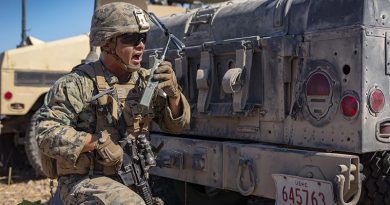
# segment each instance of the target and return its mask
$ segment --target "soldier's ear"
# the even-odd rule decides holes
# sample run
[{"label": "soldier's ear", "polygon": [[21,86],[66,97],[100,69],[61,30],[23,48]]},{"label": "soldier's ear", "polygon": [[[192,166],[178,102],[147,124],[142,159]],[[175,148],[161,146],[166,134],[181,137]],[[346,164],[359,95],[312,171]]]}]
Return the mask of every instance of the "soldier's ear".
[{"label": "soldier's ear", "polygon": [[115,52],[116,45],[114,44],[117,43],[113,41],[109,41],[109,42],[105,44],[105,45],[101,47],[102,52],[104,52],[108,54],[114,54]]},{"label": "soldier's ear", "polygon": [[106,45],[101,47],[101,52],[109,53],[110,50],[108,45],[106,43]]}]

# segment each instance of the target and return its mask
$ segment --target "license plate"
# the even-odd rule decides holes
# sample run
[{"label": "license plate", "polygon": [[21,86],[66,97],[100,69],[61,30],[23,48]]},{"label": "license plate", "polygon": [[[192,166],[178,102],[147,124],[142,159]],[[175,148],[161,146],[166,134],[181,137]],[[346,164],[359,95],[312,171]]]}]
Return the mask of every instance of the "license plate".
[{"label": "license plate", "polygon": [[276,187],[276,205],[334,205],[334,195],[332,183],[328,181],[321,180],[288,175],[280,174],[272,174]]}]

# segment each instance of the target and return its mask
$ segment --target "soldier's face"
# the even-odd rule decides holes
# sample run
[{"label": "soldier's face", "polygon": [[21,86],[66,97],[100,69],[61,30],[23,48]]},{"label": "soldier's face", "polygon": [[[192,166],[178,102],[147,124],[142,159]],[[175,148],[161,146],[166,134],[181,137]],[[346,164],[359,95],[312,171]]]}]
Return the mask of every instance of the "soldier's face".
[{"label": "soldier's face", "polygon": [[146,34],[139,34],[135,33],[137,34],[125,34],[121,36],[119,36],[117,40],[116,51],[117,54],[127,66],[130,72],[139,70],[141,66],[141,62],[143,53],[145,48]]}]

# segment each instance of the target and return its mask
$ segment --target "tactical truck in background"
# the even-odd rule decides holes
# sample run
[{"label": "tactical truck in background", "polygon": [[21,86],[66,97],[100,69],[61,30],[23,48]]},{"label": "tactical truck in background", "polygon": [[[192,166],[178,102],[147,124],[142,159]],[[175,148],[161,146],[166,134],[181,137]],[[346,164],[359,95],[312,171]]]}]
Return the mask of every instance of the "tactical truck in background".
[{"label": "tactical truck in background", "polygon": [[18,162],[12,162],[12,158],[19,158],[21,154],[18,145],[25,145],[27,156],[31,165],[41,174],[41,165],[35,136],[29,135],[30,131],[30,119],[37,109],[43,104],[44,96],[57,79],[70,71],[72,67],[81,63],[81,61],[89,53],[89,39],[87,34],[77,36],[47,43],[28,37],[27,42],[27,46],[6,51],[0,55],[0,100],[1,130],[0,145],[1,149],[0,156],[2,168],[7,168],[14,165]]},{"label": "tactical truck in background", "polygon": [[[277,204],[390,204],[390,109],[388,103],[390,99],[390,2],[386,0],[243,0],[229,2],[161,19],[170,31],[184,42],[186,47],[182,52],[171,48],[166,56],[172,63],[181,86],[191,105],[192,115],[190,127],[184,134],[175,136],[160,131],[155,126],[151,139],[156,146],[163,143],[163,147],[157,156],[158,167],[151,169],[152,174],[164,177],[165,184],[174,185],[160,191],[168,204],[172,194],[180,195],[178,204],[246,204],[240,199],[233,199],[234,192],[246,196],[252,196],[247,204],[263,204],[263,198],[275,199]],[[166,38],[155,28],[149,32],[144,68],[149,66],[148,60],[163,48]]]}]

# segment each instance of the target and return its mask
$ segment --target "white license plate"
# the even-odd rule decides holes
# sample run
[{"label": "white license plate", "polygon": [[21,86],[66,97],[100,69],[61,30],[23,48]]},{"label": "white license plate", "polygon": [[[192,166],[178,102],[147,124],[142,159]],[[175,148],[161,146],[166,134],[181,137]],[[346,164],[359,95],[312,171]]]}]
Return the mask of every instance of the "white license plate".
[{"label": "white license plate", "polygon": [[335,205],[333,187],[331,182],[322,180],[306,178],[295,176],[280,174],[272,174],[276,187],[276,205]]}]

